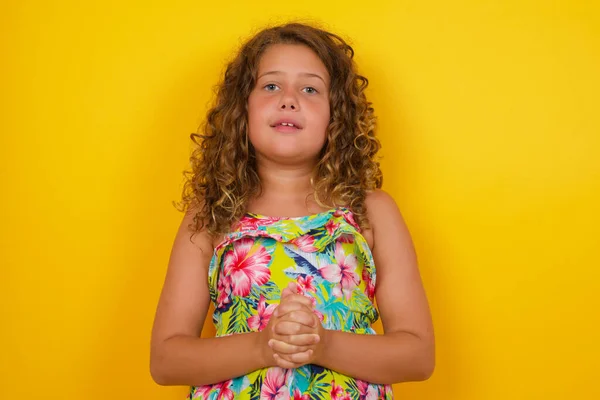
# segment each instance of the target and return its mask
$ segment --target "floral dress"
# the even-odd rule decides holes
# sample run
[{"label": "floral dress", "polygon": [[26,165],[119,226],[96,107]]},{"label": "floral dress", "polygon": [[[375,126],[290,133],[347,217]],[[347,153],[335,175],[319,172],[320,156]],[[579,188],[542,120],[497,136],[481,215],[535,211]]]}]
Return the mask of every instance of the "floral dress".
[{"label": "floral dress", "polygon": [[[215,249],[209,268],[209,282],[210,296],[215,308],[213,319],[217,337],[259,331],[265,328],[280,299],[281,291],[292,281],[296,281],[299,293],[311,298],[324,328],[359,334],[376,334],[371,326],[379,317],[374,301],[376,274],[372,254],[349,208],[339,208],[304,217],[268,217],[248,212]],[[391,386],[371,384],[313,364],[309,364],[295,369],[273,367],[260,369],[239,377],[212,385],[190,387],[188,399],[216,400],[229,399],[393,399]]]}]

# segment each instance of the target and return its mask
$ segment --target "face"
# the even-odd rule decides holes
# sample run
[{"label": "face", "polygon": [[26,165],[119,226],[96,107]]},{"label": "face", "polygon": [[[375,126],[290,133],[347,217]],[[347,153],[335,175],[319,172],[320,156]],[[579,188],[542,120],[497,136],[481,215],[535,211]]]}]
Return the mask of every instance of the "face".
[{"label": "face", "polygon": [[323,63],[311,49],[303,45],[276,44],[266,49],[260,60],[256,84],[248,99],[249,139],[255,148],[258,159],[264,158],[284,164],[314,163],[325,142],[326,132],[330,117],[329,92],[330,77]]}]

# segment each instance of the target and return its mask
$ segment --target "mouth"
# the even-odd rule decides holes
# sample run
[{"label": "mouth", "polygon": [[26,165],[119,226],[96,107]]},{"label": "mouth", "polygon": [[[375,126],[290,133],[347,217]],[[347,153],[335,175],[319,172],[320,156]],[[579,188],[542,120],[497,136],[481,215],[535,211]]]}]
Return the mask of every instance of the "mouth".
[{"label": "mouth", "polygon": [[302,129],[302,126],[296,121],[294,121],[290,119],[282,119],[278,121],[271,125],[271,127],[275,129],[276,131],[284,133],[290,133],[297,132]]}]

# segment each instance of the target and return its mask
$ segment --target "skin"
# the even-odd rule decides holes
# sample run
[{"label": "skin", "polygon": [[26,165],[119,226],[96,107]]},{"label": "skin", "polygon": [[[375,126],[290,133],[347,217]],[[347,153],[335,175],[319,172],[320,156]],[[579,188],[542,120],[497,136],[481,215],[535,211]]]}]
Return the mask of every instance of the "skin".
[{"label": "skin", "polygon": [[[188,226],[195,210],[190,210],[183,219],[175,240],[152,331],[150,369],[155,382],[164,385],[204,385],[224,381],[261,368],[276,366],[291,368],[312,363],[373,383],[390,383],[424,380],[432,374],[434,366],[434,337],[430,314],[410,234],[393,199],[385,191],[377,190],[368,194],[366,201],[367,213],[371,228],[362,233],[371,249],[377,269],[376,297],[385,335],[364,335],[326,330],[315,315],[311,300],[296,293],[294,283],[283,290],[280,302],[264,331],[217,338],[199,338],[209,305],[207,271],[216,242],[207,233],[199,232],[191,242]],[[312,170],[325,139],[329,115],[329,76],[321,60],[307,47],[300,45],[274,45],[266,50],[260,61],[257,84],[249,98],[249,138],[256,151],[258,171],[263,189],[260,196],[249,201],[248,211],[270,216],[301,216],[324,211],[313,199],[310,178]],[[301,130],[288,133],[279,132],[271,125],[282,118],[293,118],[302,126]]]},{"label": "skin", "polygon": [[[256,86],[250,94],[248,101],[248,110],[249,140],[254,146],[257,157],[262,163],[258,170],[271,167],[275,170],[284,167],[311,167],[316,161],[316,157],[325,143],[327,127],[330,119],[329,98],[329,74],[320,59],[307,47],[300,45],[273,45],[264,52],[261,59]],[[272,126],[280,119],[293,119],[302,127],[291,133],[279,133]]]}]

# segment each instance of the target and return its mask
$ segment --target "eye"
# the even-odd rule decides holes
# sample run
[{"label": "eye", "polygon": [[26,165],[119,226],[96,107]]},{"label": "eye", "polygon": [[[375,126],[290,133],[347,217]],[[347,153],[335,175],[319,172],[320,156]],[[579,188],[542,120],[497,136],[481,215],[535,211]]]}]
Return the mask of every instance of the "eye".
[{"label": "eye", "polygon": [[275,84],[273,84],[271,83],[266,85],[262,88],[268,91],[274,91],[278,89],[278,86]]},{"label": "eye", "polygon": [[302,90],[309,94],[315,94],[319,92],[314,88],[312,87],[307,87]]}]

